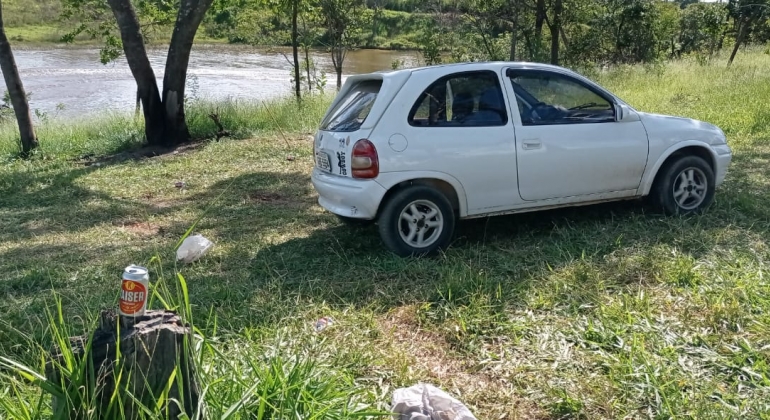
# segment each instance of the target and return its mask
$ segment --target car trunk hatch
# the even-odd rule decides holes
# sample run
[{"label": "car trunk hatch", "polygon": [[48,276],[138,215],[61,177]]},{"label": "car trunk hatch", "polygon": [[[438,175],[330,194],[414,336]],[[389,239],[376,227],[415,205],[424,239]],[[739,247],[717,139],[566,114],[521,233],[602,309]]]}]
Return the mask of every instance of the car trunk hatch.
[{"label": "car trunk hatch", "polygon": [[373,74],[350,76],[328,110],[314,139],[314,150],[316,167],[324,172],[337,176],[352,177],[351,164],[351,153],[356,142],[363,139],[368,139],[378,121],[400,88],[409,77],[409,73],[371,73]]}]

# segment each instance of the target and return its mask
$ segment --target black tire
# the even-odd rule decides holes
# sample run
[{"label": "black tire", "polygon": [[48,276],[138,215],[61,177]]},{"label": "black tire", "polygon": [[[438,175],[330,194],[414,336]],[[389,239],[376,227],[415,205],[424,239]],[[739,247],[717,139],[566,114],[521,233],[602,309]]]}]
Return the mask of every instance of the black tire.
[{"label": "black tire", "polygon": [[[715,178],[712,168],[705,160],[697,156],[684,156],[664,166],[659,173],[651,195],[653,203],[667,215],[687,215],[701,213],[713,203],[715,192]],[[691,174],[692,178],[687,177]]]},{"label": "black tire", "polygon": [[374,224],[376,220],[370,220],[353,218],[344,216],[336,215],[336,216],[341,223],[349,227],[356,228],[360,228],[370,226]]},{"label": "black tire", "polygon": [[[453,236],[455,224],[455,215],[451,203],[442,193],[432,188],[424,186],[412,186],[396,192],[385,204],[379,218],[379,229],[380,235],[387,248],[401,257],[434,255],[448,246]],[[436,210],[437,215],[426,220],[425,218],[412,222],[402,219],[402,213],[408,212],[409,216],[413,215],[412,204],[417,209],[418,213],[424,216],[429,216]],[[418,247],[420,229],[424,229],[423,240],[427,246]],[[412,235],[412,242],[408,242],[409,237],[412,227],[416,228],[418,233]],[[430,226],[431,222],[437,225]]]}]

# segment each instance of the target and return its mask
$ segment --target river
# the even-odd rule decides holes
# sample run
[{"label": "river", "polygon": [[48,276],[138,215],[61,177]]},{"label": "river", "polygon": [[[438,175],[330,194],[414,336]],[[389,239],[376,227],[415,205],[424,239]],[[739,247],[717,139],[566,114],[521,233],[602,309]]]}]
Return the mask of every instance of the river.
[{"label": "river", "polygon": [[[99,61],[99,50],[95,48],[51,47],[44,49],[19,49],[14,53],[25,88],[30,96],[30,107],[53,118],[75,119],[109,111],[123,113],[134,112],[136,86],[124,57],[104,66]],[[291,65],[280,52],[243,46],[220,45],[196,46],[191,55],[188,79],[188,97],[219,100],[228,98],[246,100],[266,100],[291,94]],[[415,66],[418,61],[418,53],[375,50],[350,51],[344,64],[344,75],[350,75],[390,69],[394,61],[402,59],[406,66]],[[327,90],[335,89],[336,79],[329,55],[322,51],[313,51],[312,56],[319,68],[327,73]],[[148,54],[161,87],[166,50],[151,49]]]}]

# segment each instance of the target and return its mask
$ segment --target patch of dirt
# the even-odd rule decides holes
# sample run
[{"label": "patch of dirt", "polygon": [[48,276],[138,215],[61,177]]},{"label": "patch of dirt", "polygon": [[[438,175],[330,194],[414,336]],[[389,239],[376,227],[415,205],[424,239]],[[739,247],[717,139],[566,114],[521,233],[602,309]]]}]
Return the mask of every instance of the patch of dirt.
[{"label": "patch of dirt", "polygon": [[314,202],[313,198],[309,196],[296,196],[284,194],[280,192],[276,192],[260,190],[254,190],[245,195],[246,201],[268,205],[294,207],[299,207],[307,205],[312,205]]},{"label": "patch of dirt", "polygon": [[160,210],[171,208],[173,207],[175,203],[174,201],[162,200],[157,200],[150,203],[155,209]]},{"label": "patch of dirt", "polygon": [[155,199],[155,194],[152,192],[145,192],[140,197],[141,199],[147,201],[147,203],[153,210],[160,211],[174,207],[177,202],[172,200]]},{"label": "patch of dirt", "polygon": [[285,197],[279,193],[262,191],[257,190],[248,194],[248,199],[254,201],[266,203],[286,203],[290,201]]},{"label": "patch of dirt", "polygon": [[381,330],[386,338],[411,361],[411,367],[419,374],[428,374],[421,381],[439,386],[468,405],[478,419],[538,419],[547,418],[546,414],[535,404],[514,394],[510,386],[504,378],[495,378],[487,374],[473,371],[471,363],[449,354],[450,346],[441,334],[421,328],[417,319],[417,307],[407,306],[398,308],[384,316],[378,322]]},{"label": "patch of dirt", "polygon": [[129,233],[141,237],[149,237],[161,235],[165,233],[164,227],[147,222],[142,222],[134,220],[121,220],[117,221],[113,221],[112,224]]}]

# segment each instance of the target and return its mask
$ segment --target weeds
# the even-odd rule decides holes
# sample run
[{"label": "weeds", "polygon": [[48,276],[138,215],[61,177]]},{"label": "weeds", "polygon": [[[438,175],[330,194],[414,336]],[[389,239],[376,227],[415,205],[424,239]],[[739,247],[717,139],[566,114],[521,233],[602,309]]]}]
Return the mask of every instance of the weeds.
[{"label": "weeds", "polygon": [[[233,138],[240,139],[272,133],[278,133],[281,127],[290,127],[293,134],[312,131],[323,115],[331,99],[326,96],[309,96],[298,106],[296,102],[290,99],[269,102],[227,101],[210,101],[202,99],[192,101],[187,110],[187,121],[192,137],[197,140],[214,138],[218,128],[210,116],[212,113],[218,115],[222,124],[230,133]],[[35,127],[40,143],[40,154],[56,158],[74,158],[85,155],[106,155],[134,149],[144,143],[144,128],[142,120],[125,114],[113,113],[73,122],[64,122],[55,118],[45,118]],[[18,150],[18,129],[12,119],[0,125],[0,157],[14,155]]]}]

